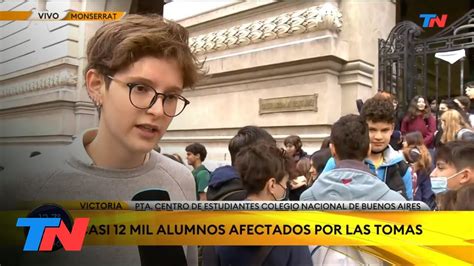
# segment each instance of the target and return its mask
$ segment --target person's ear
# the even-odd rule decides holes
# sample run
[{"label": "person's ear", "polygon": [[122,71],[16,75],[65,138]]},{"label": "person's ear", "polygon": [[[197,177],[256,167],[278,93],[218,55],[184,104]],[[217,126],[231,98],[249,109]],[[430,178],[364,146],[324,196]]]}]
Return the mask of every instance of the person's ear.
[{"label": "person's ear", "polygon": [[86,82],[86,88],[89,96],[95,105],[99,108],[102,106],[103,102],[103,96],[105,89],[105,83],[103,75],[98,72],[98,71],[94,69],[91,69],[87,71],[86,75],[86,79],[85,84]]},{"label": "person's ear", "polygon": [[467,169],[463,169],[463,172],[459,181],[460,184],[463,185],[469,184],[474,178],[474,173],[473,169],[469,168],[465,168]]},{"label": "person's ear", "polygon": [[268,179],[265,185],[267,191],[269,191],[271,193],[275,193],[276,185],[277,187],[277,182],[275,178],[274,177],[270,177],[272,178]]},{"label": "person's ear", "polygon": [[338,158],[337,153],[335,147],[333,143],[330,143],[329,146],[331,153],[332,156],[336,159]]}]

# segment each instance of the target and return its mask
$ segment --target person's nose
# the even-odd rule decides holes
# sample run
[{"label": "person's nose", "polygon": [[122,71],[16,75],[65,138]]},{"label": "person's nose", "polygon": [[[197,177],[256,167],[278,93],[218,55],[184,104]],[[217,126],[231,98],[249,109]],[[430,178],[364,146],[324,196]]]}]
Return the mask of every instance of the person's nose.
[{"label": "person's nose", "polygon": [[154,104],[147,110],[147,113],[153,114],[155,116],[163,116],[164,114],[163,105],[163,101],[162,97],[158,97],[158,98]]},{"label": "person's nose", "polygon": [[438,169],[439,168],[435,168],[430,174],[430,178],[433,177],[437,177],[439,172]]},{"label": "person's nose", "polygon": [[374,138],[378,140],[382,139],[382,135],[380,131],[377,131],[374,136]]}]

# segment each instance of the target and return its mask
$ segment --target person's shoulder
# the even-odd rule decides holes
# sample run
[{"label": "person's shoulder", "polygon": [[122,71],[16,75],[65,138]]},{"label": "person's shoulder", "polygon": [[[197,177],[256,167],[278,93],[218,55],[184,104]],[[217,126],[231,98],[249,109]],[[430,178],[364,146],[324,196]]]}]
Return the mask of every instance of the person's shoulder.
[{"label": "person's shoulder", "polygon": [[311,201],[316,200],[313,195],[312,190],[314,190],[314,186],[316,184],[313,184],[313,186],[310,187],[301,193],[299,200],[302,201]]},{"label": "person's shoulder", "polygon": [[352,175],[352,174],[362,172],[362,171],[356,169],[350,168],[334,168],[322,173],[318,176],[318,180],[320,180],[320,183],[324,181],[330,183],[334,182],[338,182],[341,177],[341,176]]},{"label": "person's shoulder", "polygon": [[184,165],[169,158],[153,150],[152,150],[150,155],[156,158],[156,163],[154,171],[160,176],[163,178],[167,178],[171,179],[180,186],[180,189],[184,191],[187,199],[195,199],[194,191],[195,189],[195,181],[190,169],[189,169]]},{"label": "person's shoulder", "polygon": [[461,140],[474,140],[474,131],[472,129],[466,128],[462,128],[464,129],[459,130],[457,134],[457,138]]},{"label": "person's shoulder", "polygon": [[317,197],[331,185],[335,183],[335,179],[337,179],[338,174],[337,174],[340,169],[332,169],[327,171],[320,174],[315,182],[303,192],[300,196],[300,200],[303,201],[309,201],[322,200]]},{"label": "person's shoulder", "polygon": [[25,200],[34,198],[38,192],[38,190],[46,184],[52,178],[57,174],[65,172],[69,168],[67,160],[68,158],[67,146],[63,146],[36,151],[32,153],[33,157],[20,153],[12,155],[10,163],[6,165],[4,170],[2,172],[2,177],[0,181],[3,196]]},{"label": "person's shoulder", "polygon": [[203,167],[197,172],[197,176],[199,177],[203,177],[210,178],[210,173],[211,173],[203,164]]},{"label": "person's shoulder", "polygon": [[401,162],[402,161],[404,161],[404,157],[402,152],[394,150],[389,144],[385,152],[383,153],[384,159],[385,162],[381,165],[386,167],[390,166],[393,166]]},{"label": "person's shoulder", "polygon": [[13,159],[11,164],[7,165],[5,169],[5,173],[11,175],[23,176],[23,177],[32,175],[36,178],[51,174],[55,172],[60,171],[67,166],[68,152],[67,153],[68,146],[63,147],[58,147],[36,152],[33,152],[34,156],[32,157],[28,157],[20,154],[14,155]]},{"label": "person's shoulder", "polygon": [[308,246],[291,246],[287,247],[290,248],[291,252],[296,255],[301,256],[303,256],[298,259],[309,259],[310,257],[310,252]]},{"label": "person's shoulder", "polygon": [[271,253],[280,253],[283,251],[289,252],[295,254],[309,254],[309,250],[308,246],[274,246],[271,251],[273,252]]},{"label": "person's shoulder", "polygon": [[290,265],[312,265],[311,259],[311,255],[308,246],[276,246],[272,248],[271,256],[273,256],[273,261],[283,261],[288,260]]},{"label": "person's shoulder", "polygon": [[378,178],[373,178],[376,177],[375,173],[370,173],[370,172],[359,169],[351,168],[338,168],[340,169],[335,169],[329,172],[325,179],[331,179],[331,182],[341,182],[341,180],[346,179],[351,180],[349,179],[353,179],[362,180],[367,179],[371,180],[378,181]]},{"label": "person's shoulder", "polygon": [[389,189],[388,192],[379,200],[394,201],[406,201],[406,199],[399,193],[395,191]]},{"label": "person's shoulder", "polygon": [[469,115],[469,119],[472,127],[473,126],[474,128],[474,114],[470,113]]},{"label": "person's shoulder", "polygon": [[153,150],[151,151],[152,155],[150,156],[156,156],[156,168],[161,171],[163,171],[173,176],[175,176],[181,178],[186,178],[190,176],[191,175],[192,176],[190,169],[189,169],[184,165],[169,158]]},{"label": "person's shoulder", "polygon": [[321,174],[322,174],[335,168],[336,166],[335,160],[334,157],[330,157],[326,163],[326,164]]}]

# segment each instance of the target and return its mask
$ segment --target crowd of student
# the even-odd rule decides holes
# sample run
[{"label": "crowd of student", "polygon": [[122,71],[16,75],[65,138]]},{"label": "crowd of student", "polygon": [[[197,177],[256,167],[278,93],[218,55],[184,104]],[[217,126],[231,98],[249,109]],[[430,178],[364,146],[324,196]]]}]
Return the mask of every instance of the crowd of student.
[{"label": "crowd of student", "polygon": [[[474,133],[467,119],[469,115],[464,106],[432,114],[423,96],[415,96],[402,120],[397,120],[398,108],[393,97],[386,92],[380,92],[361,105],[360,115],[345,115],[333,124],[330,136],[322,142],[321,148],[310,156],[303,149],[303,144],[299,136],[291,135],[284,139],[284,148],[278,148],[275,139],[264,129],[254,126],[247,126],[239,130],[229,143],[232,165],[218,168],[211,173],[199,163],[197,168],[192,159],[196,156],[202,159],[206,156],[205,146],[196,143],[187,147],[188,163],[193,164],[198,193],[207,194],[200,199],[215,200],[250,200],[257,201],[306,200],[317,201],[340,200],[397,201],[414,200],[423,201],[433,210],[474,210]],[[249,265],[259,261],[261,265],[303,265],[320,262],[319,258],[310,256],[308,247],[205,247],[204,252],[204,265]],[[206,191],[197,170],[206,173],[209,182]],[[331,263],[331,255],[326,254],[326,263]],[[436,135],[441,135],[440,142],[435,144]],[[398,121],[401,123],[400,132],[396,131]],[[389,145],[395,141],[396,148]]]},{"label": "crowd of student", "polygon": [[[414,127],[403,126],[402,140],[403,144],[400,150],[393,149],[389,143],[393,136],[396,117],[391,98],[379,93],[364,103],[359,115],[347,115],[340,118],[332,127],[330,136],[323,144],[320,150],[310,156],[302,149],[303,143],[297,135],[288,136],[284,141],[285,149],[278,148],[272,136],[262,128],[251,126],[243,127],[229,143],[233,165],[223,167],[226,171],[219,168],[211,174],[207,200],[309,200],[313,201],[340,200],[350,201],[354,200],[389,201],[419,200],[424,202],[433,210],[474,210],[474,141],[468,138],[459,137],[442,143],[435,148],[433,159],[426,143],[432,142],[435,131],[429,129],[425,135]],[[307,265],[320,260],[317,255],[310,256],[308,247],[207,247],[204,253],[204,265],[250,265],[256,260],[261,261],[261,265]],[[443,121],[441,127],[444,135],[451,131]],[[421,111],[425,107],[420,105],[419,111],[410,111],[416,115],[423,115]],[[235,191],[240,191],[238,197],[225,197]],[[331,263],[331,255],[326,253],[325,263]],[[407,124],[411,123],[410,112],[404,119]],[[471,126],[465,126],[466,132],[472,133]],[[435,120],[427,123],[426,128],[431,124],[436,125]],[[421,96],[412,102],[420,103]],[[441,119],[446,119],[446,110]],[[226,172],[232,172],[232,175],[225,175]]]},{"label": "crowd of student", "polygon": [[[399,114],[399,109],[393,96],[385,92],[379,92],[361,106],[360,115],[365,120],[369,127],[371,148],[364,161],[371,171],[391,189],[398,192],[407,200],[422,200],[434,210],[436,205],[434,192],[438,192],[445,189],[438,187],[440,178],[434,170],[436,163],[432,158],[438,150],[453,141],[459,141],[474,142],[474,132],[467,119],[473,115],[467,112],[469,105],[464,101],[464,97],[457,97],[454,102],[465,102],[456,109],[449,109],[432,114],[423,96],[417,96],[413,98],[406,114],[401,120],[396,118]],[[310,156],[303,149],[303,144],[299,136],[291,135],[284,139],[284,148],[287,154],[295,164],[294,171],[297,175],[288,182],[289,191],[288,196],[290,200],[298,200],[303,191],[311,187],[319,175],[337,167],[329,143],[335,143],[334,136],[329,137],[324,140],[319,150]],[[216,172],[211,174],[202,164],[207,154],[204,146],[199,143],[195,143],[186,147],[188,162],[195,169],[193,173],[196,179],[196,186],[201,199],[216,200],[215,191],[220,189],[227,190],[227,186],[219,186],[225,181],[239,178],[238,172],[228,166],[216,169]],[[259,137],[257,141],[276,142],[270,135],[258,132],[267,132],[260,128],[248,126],[241,129],[235,138],[241,138],[246,135]],[[233,159],[239,149],[235,143],[245,146],[252,144],[232,140],[229,147]],[[205,190],[206,182],[211,182],[209,190]],[[400,131],[396,131],[397,123],[401,123]],[[210,198],[203,195],[206,191],[211,194]],[[440,141],[434,144],[437,137]]]},{"label": "crowd of student", "polygon": [[[69,145],[25,158],[20,153],[12,155],[22,167],[4,167],[0,181],[0,195],[3,209],[14,210],[17,203],[43,201],[54,202],[91,200],[98,201],[119,201],[143,198],[142,192],[152,192],[147,200],[159,200],[157,190],[166,192],[166,199],[176,201],[205,200],[246,200],[250,201],[313,200],[423,200],[433,209],[473,209],[474,145],[471,128],[464,112],[449,101],[442,102],[439,109],[448,108],[436,119],[428,110],[426,98],[416,96],[406,115],[401,117],[390,95],[379,93],[361,105],[360,115],[342,116],[332,127],[330,138],[325,141],[321,149],[310,156],[303,151],[303,144],[299,136],[291,136],[284,140],[285,148],[279,148],[274,138],[265,130],[256,126],[245,126],[231,139],[228,146],[232,163],[209,172],[202,164],[208,154],[200,143],[186,146],[187,163],[193,166],[192,173],[183,164],[178,155],[164,155],[153,151],[174,118],[181,113],[190,102],[182,96],[183,88],[192,88],[203,74],[202,65],[192,53],[188,45],[189,33],[180,25],[156,15],[128,15],[124,19],[103,25],[88,42],[85,72],[85,87],[100,115],[98,128],[86,130]],[[128,246],[84,246],[81,252],[28,252],[0,249],[0,263],[29,265],[133,265],[160,262],[173,265],[178,264],[176,258],[191,265],[197,264],[197,248],[193,246],[144,247]],[[202,258],[205,265],[308,265],[323,256],[311,256],[309,247],[284,247],[227,246],[203,248]],[[396,144],[407,143],[399,152],[390,145],[391,140]],[[467,108],[462,98],[457,101]]]}]

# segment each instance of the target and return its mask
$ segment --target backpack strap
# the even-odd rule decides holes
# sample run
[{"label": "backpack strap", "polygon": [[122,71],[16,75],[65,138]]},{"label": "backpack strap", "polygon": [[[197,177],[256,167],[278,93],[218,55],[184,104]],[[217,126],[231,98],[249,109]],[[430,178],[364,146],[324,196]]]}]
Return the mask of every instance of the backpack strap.
[{"label": "backpack strap", "polygon": [[406,199],[408,199],[407,194],[406,187],[403,178],[407,171],[409,167],[409,165],[403,160],[399,162],[398,163],[388,167],[385,173],[385,178],[384,180],[388,187],[392,190],[398,192]]},{"label": "backpack strap", "polygon": [[245,190],[239,190],[241,189],[237,190],[231,191],[223,195],[217,199],[215,200],[219,201],[222,201],[231,196],[239,193],[245,192]]},{"label": "backpack strap", "polygon": [[456,134],[456,140],[462,140],[462,137],[464,133],[468,132],[472,132],[473,131],[467,128],[463,128],[459,130]]},{"label": "backpack strap", "polygon": [[317,251],[318,250],[320,250],[318,249],[322,247],[320,246],[316,246],[312,249],[314,250],[311,250],[310,254],[311,254],[312,257]]},{"label": "backpack strap", "polygon": [[402,178],[403,178],[403,175],[404,177],[406,173],[409,167],[410,167],[409,164],[402,160],[403,161],[398,162],[397,164],[399,172]]}]

